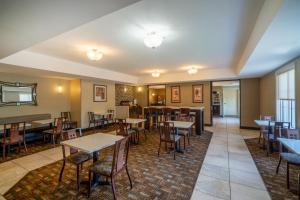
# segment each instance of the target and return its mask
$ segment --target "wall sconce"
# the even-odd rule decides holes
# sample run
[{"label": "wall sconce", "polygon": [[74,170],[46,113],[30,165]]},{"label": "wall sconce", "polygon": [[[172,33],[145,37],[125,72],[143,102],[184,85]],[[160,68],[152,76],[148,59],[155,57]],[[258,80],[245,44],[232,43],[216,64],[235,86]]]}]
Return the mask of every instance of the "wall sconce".
[{"label": "wall sconce", "polygon": [[63,87],[61,86],[57,86],[57,91],[60,95],[63,91]]},{"label": "wall sconce", "polygon": [[142,87],[138,87],[137,90],[139,92],[143,91],[142,90]]},{"label": "wall sconce", "polygon": [[124,87],[124,92],[126,93],[128,91],[127,87]]},{"label": "wall sconce", "polygon": [[155,96],[155,93],[152,93],[152,96]]}]

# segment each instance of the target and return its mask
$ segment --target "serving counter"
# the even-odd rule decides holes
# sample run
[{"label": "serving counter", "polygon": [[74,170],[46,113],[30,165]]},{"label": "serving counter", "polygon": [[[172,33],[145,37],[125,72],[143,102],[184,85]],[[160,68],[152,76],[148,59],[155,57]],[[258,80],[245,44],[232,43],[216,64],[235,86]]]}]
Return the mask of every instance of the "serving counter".
[{"label": "serving counter", "polygon": [[[195,113],[195,128],[196,134],[200,135],[203,133],[204,129],[204,107],[196,107],[182,106],[178,107],[174,106],[152,106],[148,107],[144,107],[144,115],[146,119],[150,122],[150,117],[151,119],[150,113],[150,109],[152,108],[159,109],[163,110],[163,108],[171,108],[174,115],[175,115],[175,112],[177,112],[181,109],[179,108],[189,108],[191,113],[192,112]],[[150,123],[147,123],[146,126],[150,126]],[[148,128],[150,127],[145,127]]]}]

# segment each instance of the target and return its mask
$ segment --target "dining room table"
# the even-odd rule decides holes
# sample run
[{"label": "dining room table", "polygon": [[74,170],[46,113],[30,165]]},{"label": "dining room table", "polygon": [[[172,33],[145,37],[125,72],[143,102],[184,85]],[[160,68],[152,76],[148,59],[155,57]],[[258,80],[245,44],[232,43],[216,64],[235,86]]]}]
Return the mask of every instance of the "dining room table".
[{"label": "dining room table", "polygon": [[[115,135],[102,133],[95,133],[95,134],[84,136],[69,140],[66,140],[59,143],[62,145],[62,151],[63,155],[67,155],[65,153],[65,146],[77,149],[86,153],[91,154],[92,154],[93,158],[93,163],[97,162],[98,160],[100,151],[108,147],[112,146],[118,141],[122,139],[124,137]],[[99,184],[106,184],[106,182],[100,182],[100,177],[98,176],[94,176],[93,181],[93,186],[95,186]]]},{"label": "dining room table", "polygon": [[266,127],[269,126],[274,127],[275,125],[275,121],[265,120],[257,119],[259,120],[254,120],[254,121],[256,124],[257,125],[260,127],[264,127],[262,126]]},{"label": "dining room table", "polygon": [[278,142],[279,142],[287,149],[291,152],[296,154],[300,155],[300,140],[293,139],[283,138],[277,138]]}]

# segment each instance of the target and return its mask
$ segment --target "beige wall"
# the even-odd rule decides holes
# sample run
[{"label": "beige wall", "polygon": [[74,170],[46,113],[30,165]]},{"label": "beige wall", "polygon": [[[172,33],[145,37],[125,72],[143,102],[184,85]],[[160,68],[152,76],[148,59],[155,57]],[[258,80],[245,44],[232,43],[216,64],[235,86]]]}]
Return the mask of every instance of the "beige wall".
[{"label": "beige wall", "polygon": [[241,127],[257,127],[255,123],[254,124],[254,120],[259,118],[260,112],[260,82],[259,78],[253,78],[249,79],[243,79],[240,81],[240,85],[241,91],[240,90],[241,98],[241,108],[240,115]]},{"label": "beige wall", "polygon": [[135,97],[137,101],[137,105],[138,104],[143,107],[149,106],[148,105],[148,87],[146,86],[138,86],[141,87],[141,91],[138,91],[138,87],[135,87],[136,92],[135,93]]},{"label": "beige wall", "polygon": [[[198,83],[187,83],[177,84],[167,85],[166,88],[166,105],[169,106],[203,106],[205,107],[204,114],[204,120],[205,124],[211,124],[211,110],[210,112],[211,101],[210,96],[211,98],[210,92],[211,88],[210,87],[210,82],[200,82],[202,83],[196,82]],[[203,92],[204,98],[204,103],[193,103],[192,94],[192,85],[196,85],[194,84],[203,84],[204,86]],[[171,103],[171,86],[173,86],[174,85],[180,85],[181,97],[181,103]]]},{"label": "beige wall", "polygon": [[[107,112],[108,109],[114,109],[115,111],[115,84],[111,82],[102,81],[95,81],[81,80],[81,127],[83,128],[87,128],[89,123],[88,120],[88,113],[89,111],[98,112]],[[107,85],[107,102],[94,102],[93,99],[93,86],[94,84],[105,85]]]},{"label": "beige wall", "polygon": [[271,73],[266,75],[260,78],[260,115],[263,116],[276,116],[276,79],[275,72],[273,72]]},{"label": "beige wall", "polygon": [[71,110],[72,120],[77,121],[78,125],[78,127],[81,127],[81,80],[77,79],[78,80],[74,80],[70,81],[70,96]]},{"label": "beige wall", "polygon": [[[52,117],[60,117],[60,112],[65,111],[70,111],[71,107],[70,102],[70,81],[61,79],[45,78],[12,74],[0,73],[0,81],[14,82],[33,83],[37,83],[37,101],[38,105],[36,106],[29,105],[15,106],[10,106],[0,107],[0,117],[16,116],[23,115],[37,114],[50,113]],[[57,91],[57,86],[62,86],[63,90],[60,95]]]}]

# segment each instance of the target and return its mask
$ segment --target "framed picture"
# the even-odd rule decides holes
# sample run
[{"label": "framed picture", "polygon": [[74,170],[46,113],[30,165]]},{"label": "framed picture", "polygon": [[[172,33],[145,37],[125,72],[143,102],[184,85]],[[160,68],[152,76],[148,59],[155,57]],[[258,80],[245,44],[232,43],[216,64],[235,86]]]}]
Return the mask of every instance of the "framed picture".
[{"label": "framed picture", "polygon": [[107,86],[105,85],[94,85],[94,102],[106,102],[107,100]]},{"label": "framed picture", "polygon": [[181,101],[181,99],[180,86],[171,86],[171,103],[180,103]]},{"label": "framed picture", "polygon": [[198,84],[200,85],[194,85],[192,86],[193,90],[193,103],[203,103],[203,84]]}]

